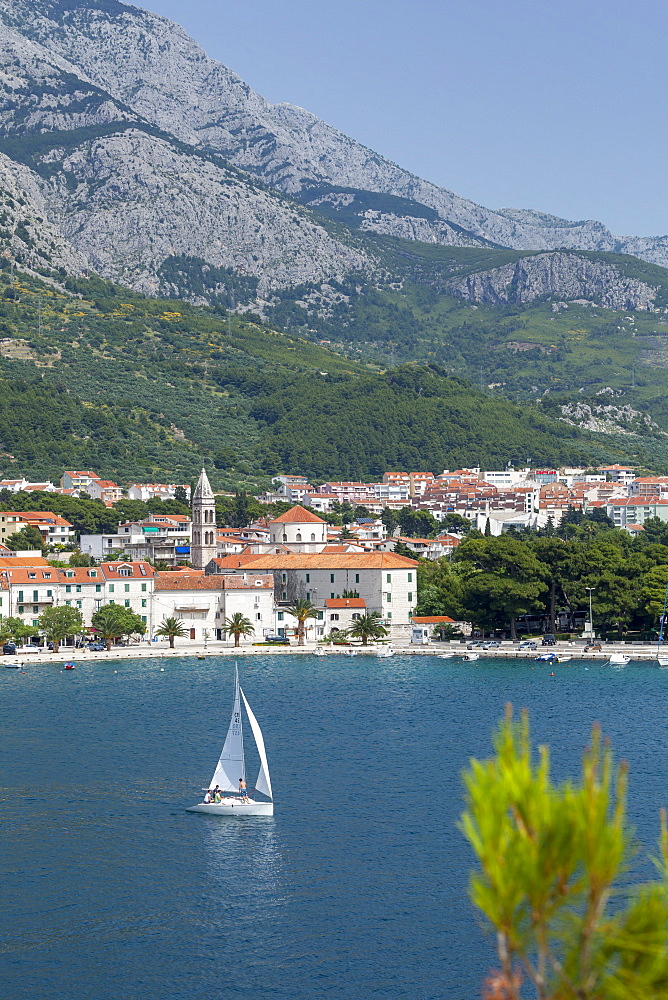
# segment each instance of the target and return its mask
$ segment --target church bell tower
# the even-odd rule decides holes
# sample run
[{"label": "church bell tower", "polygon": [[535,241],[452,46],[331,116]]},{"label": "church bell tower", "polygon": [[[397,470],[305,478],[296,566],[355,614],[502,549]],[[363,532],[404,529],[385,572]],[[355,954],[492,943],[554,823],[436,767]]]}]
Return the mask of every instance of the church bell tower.
[{"label": "church bell tower", "polygon": [[217,556],[215,498],[205,471],[202,469],[192,500],[192,528],[191,561],[193,568],[204,570],[208,563]]}]

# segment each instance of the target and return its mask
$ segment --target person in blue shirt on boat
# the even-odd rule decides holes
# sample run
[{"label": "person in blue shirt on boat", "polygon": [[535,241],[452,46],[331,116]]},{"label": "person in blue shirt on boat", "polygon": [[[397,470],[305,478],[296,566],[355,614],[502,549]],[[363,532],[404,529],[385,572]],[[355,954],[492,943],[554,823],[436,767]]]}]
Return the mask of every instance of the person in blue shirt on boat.
[{"label": "person in blue shirt on boat", "polygon": [[239,791],[241,798],[241,802],[247,802],[249,801],[247,793],[247,788],[245,780],[241,777],[239,780]]}]

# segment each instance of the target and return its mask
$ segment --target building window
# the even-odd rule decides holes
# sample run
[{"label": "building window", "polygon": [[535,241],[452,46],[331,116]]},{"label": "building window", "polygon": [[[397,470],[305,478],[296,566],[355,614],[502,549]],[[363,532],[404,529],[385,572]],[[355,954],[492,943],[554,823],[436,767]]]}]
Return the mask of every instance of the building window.
[{"label": "building window", "polygon": [[282,591],[282,600],[287,600],[287,593],[286,591]]},{"label": "building window", "polygon": [[335,594],[333,592],[330,594],[330,598],[333,599],[335,598]]},{"label": "building window", "polygon": [[310,583],[310,575],[308,572],[305,577],[305,581],[307,584]]},{"label": "building window", "polygon": [[[66,606],[71,606],[71,600],[66,600],[65,603]],[[109,602],[112,603],[114,602]]]},{"label": "building window", "polygon": [[284,612],[278,612],[277,617],[278,621],[281,621],[281,623],[284,619]]},{"label": "building window", "polygon": [[145,616],[141,616],[141,619],[144,624],[146,624],[147,620],[147,617]]},{"label": "building window", "polygon": [[282,577],[281,578],[283,583],[285,584],[287,580],[287,577],[286,573],[282,573]]},{"label": "building window", "polygon": [[330,582],[333,583],[335,582],[335,576],[332,572],[332,574],[330,574]]},{"label": "building window", "polygon": [[96,584],[95,587],[95,591],[96,593],[100,593],[101,591],[101,584]]},{"label": "building window", "polygon": [[18,595],[18,599],[19,603],[23,602],[24,598],[24,594],[23,590],[19,590]]},{"label": "building window", "polygon": [[388,584],[391,583],[391,575],[389,572],[386,577],[386,581]]},{"label": "building window", "polygon": [[33,590],[33,602],[37,602],[39,599],[38,591],[37,590]]},{"label": "building window", "polygon": [[311,594],[308,590],[306,593],[306,600],[309,601],[311,600]]},{"label": "building window", "polygon": [[67,584],[65,589],[66,591],[66,593],[71,593],[72,588],[71,585]]},{"label": "building window", "polygon": [[320,611],[319,611],[317,616],[317,620],[322,621],[324,618],[324,612]]},{"label": "building window", "polygon": [[81,593],[81,585],[76,585],[76,593]]},{"label": "building window", "polygon": [[393,618],[392,617],[392,612],[387,612],[386,614],[386,618],[389,619]]},{"label": "building window", "polygon": [[407,599],[410,604],[412,601],[412,592],[408,592]]},{"label": "building window", "polygon": [[412,572],[409,572],[408,575],[408,582],[411,583],[412,583]]},{"label": "building window", "polygon": [[108,589],[110,593],[114,593],[115,589],[115,585],[114,584],[110,584],[108,588]]},{"label": "building window", "polygon": [[[116,602],[112,599],[107,602],[111,605],[114,605],[115,603]],[[72,602],[66,602],[68,604]]]},{"label": "building window", "polygon": [[48,597],[52,597],[53,595],[53,594],[52,590],[48,589],[46,592],[46,596]]},{"label": "building window", "polygon": [[39,612],[39,606],[37,605],[33,605],[32,610],[34,614],[40,613]]},{"label": "building window", "polygon": [[127,593],[130,591],[130,586],[129,584],[125,584],[124,587],[124,592]]},{"label": "building window", "polygon": [[76,603],[77,608],[81,609],[82,607],[82,602],[81,600],[77,600]]},{"label": "building window", "polygon": [[358,572],[356,575],[355,573],[355,582],[358,583],[360,582],[360,576]]},{"label": "building window", "polygon": [[334,613],[330,615],[330,620],[333,621],[339,621],[339,614],[336,614]]},{"label": "building window", "polygon": [[147,601],[146,599],[142,599],[141,603],[141,607],[143,608],[147,607]]},{"label": "building window", "polygon": [[385,596],[387,602],[391,602],[391,593],[388,592],[387,591]]},{"label": "building window", "polygon": [[124,606],[129,608],[130,606],[130,601],[131,600],[127,599],[124,602]]},{"label": "building window", "polygon": [[19,605],[18,608],[18,612],[19,614],[23,614],[24,612],[24,607],[23,605]]},{"label": "building window", "polygon": [[142,583],[141,586],[141,590],[142,592],[146,592],[147,588],[147,584],[146,583]]},{"label": "building window", "polygon": [[257,613],[256,615],[256,619],[257,621],[261,621],[262,619],[262,617],[260,613]]}]

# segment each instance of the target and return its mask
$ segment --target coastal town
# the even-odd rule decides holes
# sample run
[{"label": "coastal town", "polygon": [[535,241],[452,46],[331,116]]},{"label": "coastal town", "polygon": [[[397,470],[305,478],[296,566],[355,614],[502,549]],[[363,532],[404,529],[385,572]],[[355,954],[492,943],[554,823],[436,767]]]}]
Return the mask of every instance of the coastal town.
[{"label": "coastal town", "polygon": [[[435,627],[446,623],[471,628],[442,615],[417,615],[417,559],[449,559],[471,529],[492,536],[557,527],[566,511],[600,512],[631,536],[638,536],[649,517],[668,522],[668,477],[637,475],[631,466],[610,465],[595,469],[460,469],[439,474],[387,472],[378,483],[328,481],[315,487],[299,475],[280,475],[258,501],[283,512],[252,518],[245,527],[217,524],[216,497],[204,469],[190,498],[190,487],[182,484],[131,484],[124,488],[89,471],[65,471],[57,485],[17,479],[0,481],[5,497],[42,494],[44,510],[0,510],[0,614],[38,630],[44,609],[64,605],[78,610],[87,630],[100,607],[117,604],[137,615],[150,642],[166,619],[176,619],[191,643],[287,641],[298,636],[316,642],[347,633],[361,616],[374,615],[391,642],[428,641]],[[94,500],[110,510],[124,498],[160,508],[165,500],[188,500],[191,514],[156,512],[134,520],[120,520],[113,532],[79,533],[66,518],[48,509],[48,497],[57,495]],[[301,600],[312,606],[313,616],[298,624],[288,610]],[[236,614],[251,624],[244,634],[235,636],[224,627]],[[29,528],[41,546],[17,543]],[[328,523],[334,511],[347,512],[342,524]],[[415,531],[426,522],[436,527],[425,538]],[[410,534],[402,533],[402,524],[411,526]]]}]

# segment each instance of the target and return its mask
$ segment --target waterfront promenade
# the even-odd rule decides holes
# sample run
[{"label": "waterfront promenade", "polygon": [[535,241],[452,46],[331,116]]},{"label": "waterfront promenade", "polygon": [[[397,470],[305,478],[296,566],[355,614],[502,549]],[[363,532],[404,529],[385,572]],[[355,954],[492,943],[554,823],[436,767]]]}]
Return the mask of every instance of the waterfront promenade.
[{"label": "waterfront promenade", "polygon": [[[235,648],[232,642],[210,642],[206,645],[182,639],[170,650],[168,641],[133,643],[127,646],[115,646],[109,651],[96,652],[64,646],[56,653],[40,649],[36,652],[18,649],[16,654],[3,656],[0,662],[20,662],[27,666],[41,664],[61,664],[69,661],[79,664],[149,658],[192,657],[200,658],[227,657],[313,655],[316,648],[322,648],[326,655],[341,655],[348,649],[355,649],[359,656],[373,656],[380,647],[375,645],[319,646],[312,642],[300,647],[296,643],[289,645],[243,645]],[[519,649],[519,643],[503,642],[500,647],[487,650],[475,649],[481,658],[535,660],[539,654],[552,652],[578,660],[607,661],[612,653],[624,653],[631,657],[631,662],[656,660],[656,644],[643,644],[605,643],[600,651],[585,653],[582,642],[562,643],[548,647],[537,646],[536,650]],[[435,642],[427,646],[413,645],[406,639],[392,644],[396,656],[437,656],[442,653],[454,653],[454,659],[461,659],[467,652],[466,645],[459,642]]]}]

